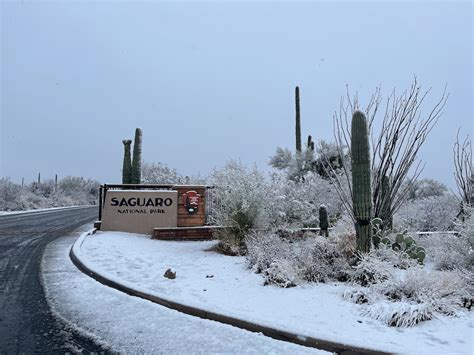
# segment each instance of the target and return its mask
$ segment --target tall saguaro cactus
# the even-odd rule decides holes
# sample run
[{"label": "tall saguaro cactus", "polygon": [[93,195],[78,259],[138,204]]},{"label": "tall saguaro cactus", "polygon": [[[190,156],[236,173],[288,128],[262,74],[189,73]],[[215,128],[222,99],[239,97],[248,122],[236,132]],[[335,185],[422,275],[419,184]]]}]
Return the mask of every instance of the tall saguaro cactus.
[{"label": "tall saguaro cactus", "polygon": [[131,182],[132,174],[131,176],[132,171],[131,152],[131,140],[123,140],[124,150],[123,164],[122,175],[122,183],[125,184],[130,184]]},{"label": "tall saguaro cactus", "polygon": [[133,153],[132,167],[131,176],[131,184],[141,184],[141,168],[142,146],[142,131],[140,128],[136,128],[135,135]]},{"label": "tall saguaro cactus", "polygon": [[370,149],[369,143],[367,119],[363,113],[359,111],[355,111],[352,118],[351,131],[352,178],[352,190],[353,210],[355,218],[355,224],[357,244],[357,251],[366,252],[370,251],[372,230],[370,222],[372,210],[371,191]]},{"label": "tall saguaro cactus", "polygon": [[300,108],[300,103],[299,88],[300,87],[296,86],[295,91],[295,112],[296,110],[295,125],[296,145],[296,150],[297,152],[301,152],[301,129]]}]

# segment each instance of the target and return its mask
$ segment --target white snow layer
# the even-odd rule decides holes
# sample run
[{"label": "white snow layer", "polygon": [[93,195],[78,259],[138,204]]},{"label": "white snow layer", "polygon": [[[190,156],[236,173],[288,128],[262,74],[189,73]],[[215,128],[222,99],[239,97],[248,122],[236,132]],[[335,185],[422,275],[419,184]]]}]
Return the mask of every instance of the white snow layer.
[{"label": "white snow layer", "polygon": [[[92,337],[112,350],[126,354],[206,354],[213,353],[284,354],[295,353],[328,354],[330,353],[272,339],[260,334],[250,332],[227,325],[190,316],[135,297],[130,296],[101,284],[80,272],[71,262],[68,255],[71,246],[78,235],[58,239],[47,246],[42,263],[43,283],[49,303],[55,315],[79,331]],[[108,261],[114,263],[113,258]]]},{"label": "white snow layer", "polygon": [[[306,336],[362,347],[398,353],[425,354],[473,354],[473,331],[474,327],[470,313],[458,318],[450,317],[439,317],[411,328],[399,328],[389,327],[376,320],[361,316],[361,307],[345,300],[341,296],[348,286],[342,283],[308,284],[287,289],[271,286],[263,286],[263,278],[247,268],[245,258],[225,256],[209,250],[217,242],[213,241],[204,242],[166,241],[151,240],[148,236],[116,232],[98,232],[94,235],[85,237],[78,251],[80,258],[88,267],[112,280],[120,282],[125,285],[157,296],[210,311],[293,332]],[[176,279],[171,280],[162,276],[168,267],[176,272]]]}]

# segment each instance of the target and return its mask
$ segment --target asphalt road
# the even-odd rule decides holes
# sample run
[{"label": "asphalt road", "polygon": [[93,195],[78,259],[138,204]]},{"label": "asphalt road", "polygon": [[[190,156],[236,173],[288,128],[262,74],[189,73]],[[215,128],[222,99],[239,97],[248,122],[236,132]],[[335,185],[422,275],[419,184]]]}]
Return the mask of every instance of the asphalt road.
[{"label": "asphalt road", "polygon": [[98,352],[105,351],[100,346],[68,327],[52,315],[45,299],[44,291],[41,283],[40,268],[42,256],[47,244],[58,238],[66,235],[83,224],[90,222],[97,218],[98,207],[74,208],[73,209],[0,216],[0,354],[35,353]]}]

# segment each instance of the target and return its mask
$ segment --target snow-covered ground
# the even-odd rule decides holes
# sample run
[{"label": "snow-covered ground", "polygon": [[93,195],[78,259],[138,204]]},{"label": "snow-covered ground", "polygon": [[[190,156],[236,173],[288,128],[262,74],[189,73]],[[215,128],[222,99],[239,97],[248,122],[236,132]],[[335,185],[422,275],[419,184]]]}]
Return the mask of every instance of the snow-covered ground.
[{"label": "snow-covered ground", "polygon": [[[145,236],[118,232],[100,232],[85,238],[79,248],[80,258],[88,267],[110,279],[144,292],[191,306],[308,336],[360,347],[399,353],[426,354],[473,354],[473,323],[470,313],[458,318],[442,317],[408,328],[388,327],[380,322],[360,315],[361,307],[342,299],[341,295],[348,286],[341,283],[311,284],[285,289],[273,286],[262,286],[263,278],[247,269],[245,258],[224,256],[209,250],[216,242],[177,242],[152,240]],[[177,273],[176,279],[172,280],[162,277],[168,267]]]},{"label": "snow-covered ground", "polygon": [[49,244],[43,257],[42,266],[43,283],[49,303],[55,315],[76,329],[92,337],[113,351],[126,354],[208,354],[213,353],[240,354],[244,353],[257,354],[329,354],[329,353],[280,341],[230,326],[186,315],[139,298],[129,296],[99,283],[79,271],[72,263],[69,257],[69,251],[78,234],[59,239]]}]

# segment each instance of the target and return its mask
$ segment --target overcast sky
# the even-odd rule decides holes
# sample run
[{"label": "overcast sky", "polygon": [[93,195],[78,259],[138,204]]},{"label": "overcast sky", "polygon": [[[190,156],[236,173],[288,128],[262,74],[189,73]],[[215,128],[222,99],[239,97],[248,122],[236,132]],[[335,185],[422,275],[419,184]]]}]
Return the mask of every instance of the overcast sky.
[{"label": "overcast sky", "polygon": [[33,181],[39,171],[44,178],[71,175],[90,177],[106,183],[120,182],[123,148],[122,139],[133,138],[135,126],[143,129],[143,161],[165,163],[184,174],[205,174],[234,157],[268,170],[268,161],[277,145],[294,148],[294,86],[300,85],[303,137],[312,134],[315,139],[332,140],[332,116],[347,85],[358,92],[363,105],[377,85],[381,84],[385,95],[395,87],[400,91],[409,87],[415,73],[423,87],[433,89],[425,112],[431,108],[429,103],[440,97],[447,82],[450,96],[442,117],[419,156],[427,163],[424,174],[453,186],[452,147],[458,127],[473,135],[473,46],[472,29],[473,10],[471,1],[419,2],[280,2],[242,3],[100,2],[42,2],[25,0],[1,2],[1,176],[8,176],[14,181]]}]

